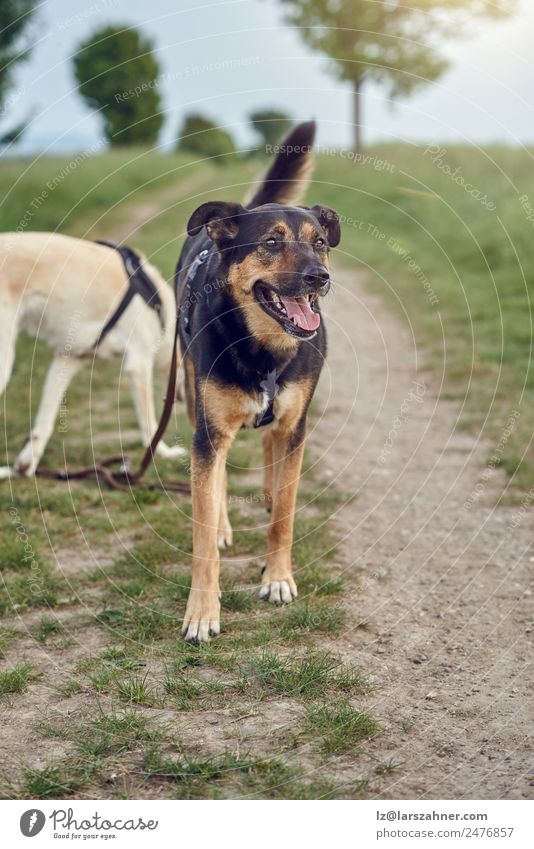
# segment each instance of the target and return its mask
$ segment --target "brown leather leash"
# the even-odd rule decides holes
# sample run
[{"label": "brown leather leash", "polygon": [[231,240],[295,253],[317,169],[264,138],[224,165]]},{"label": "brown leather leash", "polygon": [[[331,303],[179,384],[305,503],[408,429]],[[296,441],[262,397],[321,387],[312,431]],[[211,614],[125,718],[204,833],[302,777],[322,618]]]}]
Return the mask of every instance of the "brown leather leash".
[{"label": "brown leather leash", "polygon": [[[184,290],[180,293],[175,292],[176,304],[176,317],[172,356],[163,408],[157,428],[149,445],[146,449],[139,466],[134,472],[131,468],[131,462],[128,457],[116,456],[105,459],[90,466],[75,470],[67,470],[52,471],[44,469],[37,469],[35,475],[42,478],[67,482],[73,480],[82,480],[92,478],[103,481],[112,489],[124,490],[139,483],[147,468],[154,460],[155,450],[167,427],[175,401],[179,332],[179,323],[178,319],[181,297]],[[150,484],[148,489],[161,489],[165,491],[174,491],[186,494],[191,494],[191,488],[189,483],[181,482],[175,482],[165,485]],[[116,465],[120,466],[115,472],[112,467]]]}]

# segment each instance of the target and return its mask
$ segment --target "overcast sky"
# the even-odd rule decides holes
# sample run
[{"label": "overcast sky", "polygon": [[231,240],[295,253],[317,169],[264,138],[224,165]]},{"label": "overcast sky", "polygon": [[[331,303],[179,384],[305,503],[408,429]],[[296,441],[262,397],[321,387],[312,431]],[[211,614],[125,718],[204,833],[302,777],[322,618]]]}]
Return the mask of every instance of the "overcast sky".
[{"label": "overcast sky", "polygon": [[[33,108],[36,114],[24,142],[25,152],[48,146],[55,151],[88,148],[100,138],[100,121],[83,104],[73,83],[71,57],[79,42],[95,29],[109,22],[136,25],[153,38],[164,77],[161,84],[166,120],[161,139],[167,145],[175,138],[182,115],[190,109],[199,109],[233,130],[243,146],[252,139],[245,115],[254,107],[271,105],[284,108],[297,119],[316,117],[320,123],[320,143],[344,145],[351,141],[351,103],[349,90],[328,72],[328,61],[304,47],[298,33],[282,25],[278,0],[213,0],[209,2],[186,0],[45,0],[32,27],[34,46],[30,59],[16,71],[16,89],[11,93],[8,112],[1,125],[11,125]],[[444,46],[453,61],[449,73],[414,96],[391,105],[377,86],[368,88],[364,103],[367,140],[407,140],[534,143],[534,2],[521,0],[519,14],[507,22],[475,24],[474,37]]]}]

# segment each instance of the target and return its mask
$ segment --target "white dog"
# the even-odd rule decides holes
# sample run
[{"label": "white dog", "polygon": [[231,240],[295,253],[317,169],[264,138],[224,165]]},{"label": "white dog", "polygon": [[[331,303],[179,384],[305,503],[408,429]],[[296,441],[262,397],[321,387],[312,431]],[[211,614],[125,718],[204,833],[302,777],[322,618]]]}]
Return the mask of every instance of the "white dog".
[{"label": "white dog", "polygon": [[[30,476],[34,474],[52,432],[63,397],[71,381],[83,366],[95,358],[123,357],[125,370],[129,379],[143,444],[149,444],[157,425],[153,392],[153,366],[168,372],[172,353],[176,316],[175,298],[171,289],[157,270],[140,255],[126,248],[123,253],[114,247],[51,233],[0,233],[0,394],[4,390],[11,376],[18,333],[25,331],[47,342],[55,351],[43,388],[40,405],[28,439],[18,456],[13,469],[6,467],[0,468],[0,476],[6,477],[15,474]],[[169,459],[185,453],[184,448],[159,442],[156,453]],[[118,317],[118,309],[121,305],[125,308]]]}]

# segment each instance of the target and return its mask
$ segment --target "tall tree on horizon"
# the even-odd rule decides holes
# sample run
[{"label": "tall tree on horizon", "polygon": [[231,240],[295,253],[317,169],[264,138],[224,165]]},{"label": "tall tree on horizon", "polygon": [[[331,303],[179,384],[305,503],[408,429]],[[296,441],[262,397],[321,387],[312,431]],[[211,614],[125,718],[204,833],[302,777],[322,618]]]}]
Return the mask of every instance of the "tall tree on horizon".
[{"label": "tall tree on horizon", "polygon": [[79,87],[79,93],[89,106],[98,110],[103,119],[105,137],[111,146],[132,145],[149,145],[155,143],[164,120],[161,110],[161,99],[158,89],[159,65],[153,53],[153,42],[135,27],[110,25],[99,29],[80,44],[73,60],[74,75]]},{"label": "tall tree on horizon", "polygon": [[[23,35],[35,12],[36,6],[36,0],[1,0],[0,5],[0,117],[3,117],[6,108],[8,95],[13,83],[13,73],[15,66],[29,56],[29,46],[24,43]],[[0,137],[0,144],[6,144],[16,141],[20,136],[27,123],[25,120],[22,124],[7,131],[3,131]]]},{"label": "tall tree on horizon", "polygon": [[278,0],[285,9],[284,19],[288,24],[298,27],[305,43],[331,59],[338,78],[351,84],[353,93],[354,151],[358,153],[362,150],[362,119],[361,96],[363,87],[371,80],[386,86],[390,98],[408,95],[417,88],[436,79],[446,71],[450,63],[437,49],[436,40],[470,34],[470,26],[475,18],[501,18],[511,15],[515,10],[518,0]]}]

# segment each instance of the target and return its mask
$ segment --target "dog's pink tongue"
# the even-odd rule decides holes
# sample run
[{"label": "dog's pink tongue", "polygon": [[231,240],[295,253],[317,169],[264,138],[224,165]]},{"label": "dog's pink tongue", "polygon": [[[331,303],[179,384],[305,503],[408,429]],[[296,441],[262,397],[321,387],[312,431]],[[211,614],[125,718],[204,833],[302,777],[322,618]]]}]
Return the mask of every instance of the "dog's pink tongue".
[{"label": "dog's pink tongue", "polygon": [[282,297],[281,299],[286,310],[288,316],[299,328],[309,331],[313,331],[317,329],[320,323],[320,315],[312,310],[308,299],[303,295],[298,297]]}]

